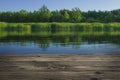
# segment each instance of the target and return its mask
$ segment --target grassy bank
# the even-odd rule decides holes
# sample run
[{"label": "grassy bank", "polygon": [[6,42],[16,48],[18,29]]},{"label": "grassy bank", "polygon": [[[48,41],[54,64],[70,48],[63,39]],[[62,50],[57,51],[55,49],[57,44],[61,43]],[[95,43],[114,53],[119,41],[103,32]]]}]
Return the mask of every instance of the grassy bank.
[{"label": "grassy bank", "polygon": [[34,31],[38,30],[41,31],[45,31],[43,30],[47,31],[45,30],[50,31],[54,31],[52,32],[56,31],[60,31],[58,30],[63,31],[70,31],[74,30],[81,31],[92,31],[90,30],[97,31],[120,31],[120,23],[58,23],[52,22],[54,23],[10,23],[0,22],[0,30],[13,30],[22,31],[20,30],[25,31],[31,30]]}]

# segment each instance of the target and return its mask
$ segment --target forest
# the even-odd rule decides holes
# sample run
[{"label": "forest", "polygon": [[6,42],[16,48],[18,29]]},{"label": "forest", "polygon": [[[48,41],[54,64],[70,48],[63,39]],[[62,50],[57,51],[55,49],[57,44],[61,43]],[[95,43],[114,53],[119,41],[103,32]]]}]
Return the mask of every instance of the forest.
[{"label": "forest", "polygon": [[75,23],[84,22],[99,22],[103,23],[114,22],[120,22],[120,9],[118,9],[110,11],[90,11],[84,12],[86,11],[82,11],[78,8],[73,8],[72,10],[64,9],[59,10],[51,11],[46,7],[48,6],[43,5],[39,10],[31,11],[22,10],[14,12],[12,11],[0,12],[0,22],[15,22],[13,23],[20,22],[25,22],[23,23],[32,22],[77,22]]}]

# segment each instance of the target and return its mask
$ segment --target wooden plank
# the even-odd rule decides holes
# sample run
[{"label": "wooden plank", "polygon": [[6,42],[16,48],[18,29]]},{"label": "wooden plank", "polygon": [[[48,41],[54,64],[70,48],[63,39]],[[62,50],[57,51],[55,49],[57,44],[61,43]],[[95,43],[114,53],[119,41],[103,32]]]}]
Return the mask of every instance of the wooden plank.
[{"label": "wooden plank", "polygon": [[118,54],[10,54],[0,54],[0,80],[120,80],[120,55]]},{"label": "wooden plank", "polygon": [[45,55],[40,54],[42,55],[33,55],[32,57],[32,54],[27,56],[28,55],[22,54],[24,55],[1,55],[0,57],[0,61],[9,61],[7,60],[12,61],[120,61],[119,57],[120,59],[120,56],[116,54],[117,55],[101,55],[103,54],[99,55],[92,55],[94,54],[90,55],[80,55],[76,54],[78,55],[72,55],[72,53],[70,57],[70,55],[55,55],[57,54],[53,55],[54,54],[47,55],[43,54]]}]

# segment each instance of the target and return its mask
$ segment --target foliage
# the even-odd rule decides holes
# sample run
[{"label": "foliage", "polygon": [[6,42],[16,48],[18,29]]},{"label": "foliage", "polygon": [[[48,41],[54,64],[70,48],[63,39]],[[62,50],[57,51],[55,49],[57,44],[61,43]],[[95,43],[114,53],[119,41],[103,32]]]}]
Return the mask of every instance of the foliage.
[{"label": "foliage", "polygon": [[96,10],[92,11],[83,12],[78,8],[74,8],[71,10],[66,9],[51,11],[46,7],[48,6],[43,5],[39,10],[31,12],[29,12],[25,10],[23,10],[23,9],[17,12],[9,12],[11,11],[5,12],[0,12],[0,21],[3,22],[102,22],[106,23],[111,22],[120,22],[120,9],[109,11],[94,11]]},{"label": "foliage", "polygon": [[39,10],[31,12],[29,12],[25,10],[21,10],[17,12],[0,12],[0,21],[3,22],[80,22],[82,17],[80,16],[82,15],[80,10],[79,8],[75,8],[71,11],[66,9],[61,10],[57,11],[59,10],[54,11],[50,11],[47,7],[48,6],[43,5]]},{"label": "foliage", "polygon": [[81,15],[82,17],[81,12],[79,8],[74,8],[73,10],[72,8],[71,15],[71,21],[74,22],[80,22],[82,18]]},{"label": "foliage", "polygon": [[8,23],[0,22],[0,30],[3,30],[12,31],[10,30],[15,31],[49,31],[53,32],[66,31],[120,31],[120,23],[97,23],[99,22],[95,23],[62,23],[64,22],[60,23],[53,22],[49,23]]}]

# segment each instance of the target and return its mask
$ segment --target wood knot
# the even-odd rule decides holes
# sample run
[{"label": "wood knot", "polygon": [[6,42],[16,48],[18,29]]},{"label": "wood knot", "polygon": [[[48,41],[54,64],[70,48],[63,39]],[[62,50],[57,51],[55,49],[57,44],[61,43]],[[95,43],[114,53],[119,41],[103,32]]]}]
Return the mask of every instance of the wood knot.
[{"label": "wood knot", "polygon": [[102,73],[98,71],[96,72],[94,73],[96,74],[102,74]]},{"label": "wood knot", "polygon": [[98,80],[98,78],[92,78],[89,80]]}]

